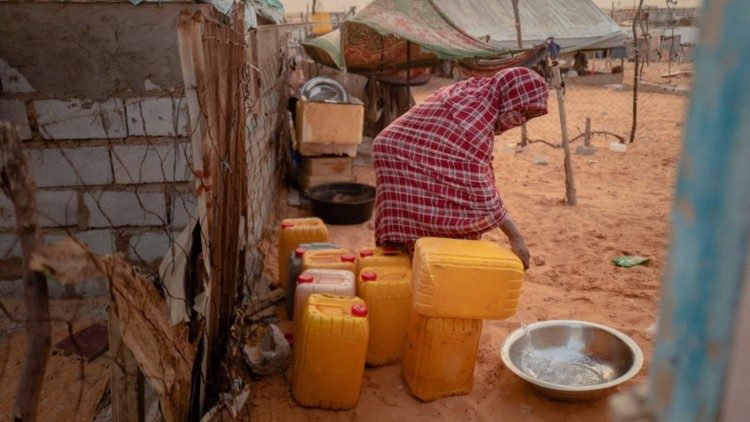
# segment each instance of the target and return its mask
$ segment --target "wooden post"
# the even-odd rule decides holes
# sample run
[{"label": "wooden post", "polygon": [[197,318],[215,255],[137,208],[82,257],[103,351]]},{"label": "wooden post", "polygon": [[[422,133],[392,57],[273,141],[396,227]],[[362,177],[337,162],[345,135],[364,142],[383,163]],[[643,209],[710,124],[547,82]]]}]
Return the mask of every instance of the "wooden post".
[{"label": "wooden post", "polygon": [[637,31],[637,25],[643,5],[643,0],[640,0],[639,3],[632,26],[634,47],[634,71],[633,94],[632,123],[630,137],[630,143],[633,143],[637,126],[637,110],[638,88],[638,81],[639,77],[638,73],[639,65],[639,53]]},{"label": "wooden post", "polygon": [[743,337],[739,330],[748,328],[748,319],[742,320],[742,299],[750,287],[750,213],[746,210],[750,200],[750,146],[747,137],[747,123],[750,119],[750,55],[741,53],[750,49],[750,31],[746,28],[750,18],[750,2],[739,0],[707,0],[701,10],[706,26],[696,51],[695,78],[692,101],[686,122],[672,215],[669,259],[663,283],[658,330],[650,371],[651,396],[656,412],[655,421],[742,421],[747,417],[747,377],[743,389],[732,381],[732,376],[741,376],[740,368],[750,368],[750,355],[737,355],[736,366],[732,367],[731,354],[741,352]]},{"label": "wooden post", "polygon": [[122,341],[117,313],[113,309],[115,305],[112,301],[109,312],[109,353],[111,358],[109,371],[110,375],[112,422],[140,422],[145,420],[144,378],[132,354]]},{"label": "wooden post", "polygon": [[591,118],[587,116],[586,120],[585,135],[584,140],[584,144],[586,147],[590,147],[591,141]]},{"label": "wooden post", "polygon": [[572,166],[567,129],[567,122],[566,118],[562,80],[559,68],[559,64],[556,60],[551,63],[557,96],[560,119],[562,139],[562,145],[564,152],[564,162],[566,186],[566,203],[569,205],[577,205],[577,198]]},{"label": "wooden post", "polygon": [[[521,27],[519,7],[519,0],[512,0],[513,10],[515,19],[515,23],[517,38],[517,44],[519,49],[523,48],[522,30]],[[521,140],[520,145],[523,147],[527,145],[528,141],[527,130],[527,126],[525,122],[521,127]]]},{"label": "wooden post", "polygon": [[24,295],[26,308],[26,350],[24,367],[16,394],[13,413],[10,419],[15,420],[33,421],[37,419],[37,410],[50,349],[50,323],[47,278],[42,274],[31,270],[28,265],[33,252],[43,245],[41,233],[37,221],[35,184],[27,166],[26,157],[16,129],[4,122],[0,127],[0,189],[10,198],[15,211],[17,232],[21,247],[23,262]]}]

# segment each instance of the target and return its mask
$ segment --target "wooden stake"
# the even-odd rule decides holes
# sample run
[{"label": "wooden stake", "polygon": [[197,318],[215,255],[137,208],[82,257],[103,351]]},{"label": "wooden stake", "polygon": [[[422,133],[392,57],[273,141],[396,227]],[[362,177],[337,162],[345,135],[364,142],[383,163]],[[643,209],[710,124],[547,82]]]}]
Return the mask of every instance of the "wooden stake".
[{"label": "wooden stake", "polygon": [[591,139],[591,118],[587,116],[586,121],[585,136],[584,140],[584,144],[586,147],[590,147]]},{"label": "wooden stake", "polygon": [[562,80],[559,68],[559,64],[556,60],[551,63],[558,103],[561,127],[562,141],[562,145],[564,152],[564,165],[566,178],[566,203],[570,205],[577,205],[577,198],[572,166],[567,129],[567,122],[566,118]]},{"label": "wooden stake", "polygon": [[[521,27],[519,7],[519,0],[512,0],[513,10],[514,13],[518,48],[521,49],[523,48],[522,30]],[[520,146],[525,147],[528,143],[527,125],[524,122],[521,128],[521,139]]]},{"label": "wooden stake", "polygon": [[637,111],[639,68],[639,53],[637,31],[638,20],[642,11],[643,4],[643,0],[640,0],[633,22],[632,26],[634,45],[634,71],[633,94],[632,123],[630,137],[630,143],[634,143],[635,134],[637,126]]},{"label": "wooden stake", "polygon": [[110,375],[112,418],[113,422],[136,422],[145,421],[144,378],[133,355],[123,342],[121,335],[117,313],[114,309],[115,304],[111,303],[109,313],[109,354],[111,359],[109,371]]},{"label": "wooden stake", "polygon": [[37,421],[37,410],[50,349],[50,323],[47,278],[42,274],[31,270],[28,265],[33,253],[43,246],[41,231],[37,223],[35,183],[27,167],[26,157],[16,129],[5,123],[0,126],[0,189],[10,198],[15,211],[17,232],[21,247],[23,262],[24,295],[27,312],[25,325],[27,341],[24,367],[16,394],[12,420]]}]

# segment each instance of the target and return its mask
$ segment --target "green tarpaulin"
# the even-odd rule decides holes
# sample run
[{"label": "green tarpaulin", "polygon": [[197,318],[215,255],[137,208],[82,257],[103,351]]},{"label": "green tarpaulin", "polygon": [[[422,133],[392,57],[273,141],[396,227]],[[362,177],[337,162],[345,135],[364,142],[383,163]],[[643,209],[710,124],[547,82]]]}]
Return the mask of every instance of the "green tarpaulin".
[{"label": "green tarpaulin", "polygon": [[[433,66],[444,60],[499,57],[516,49],[515,22],[511,0],[465,0],[457,1],[435,0],[375,0],[343,24],[341,29],[303,43],[305,50],[315,61],[333,67],[344,68],[361,73],[398,69]],[[565,51],[586,48],[608,48],[622,45],[626,34],[590,0],[521,0],[520,13],[526,49],[542,42],[552,35]],[[412,47],[407,55],[407,45]]]}]

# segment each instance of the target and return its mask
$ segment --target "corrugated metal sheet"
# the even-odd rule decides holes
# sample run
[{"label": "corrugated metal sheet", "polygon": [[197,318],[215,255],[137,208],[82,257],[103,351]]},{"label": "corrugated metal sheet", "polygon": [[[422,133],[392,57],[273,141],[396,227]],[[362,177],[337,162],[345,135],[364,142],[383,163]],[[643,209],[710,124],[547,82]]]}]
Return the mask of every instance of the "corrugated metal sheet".
[{"label": "corrugated metal sheet", "polygon": [[[590,0],[519,0],[519,10],[524,47],[529,47],[542,42],[549,37],[555,37],[557,43],[561,45],[564,51],[580,48],[609,48],[623,45],[627,34],[603,11]],[[512,0],[430,0],[453,25],[464,30],[473,37],[480,39],[489,36],[490,43],[506,49],[515,49],[517,45],[517,38],[512,4]]]}]

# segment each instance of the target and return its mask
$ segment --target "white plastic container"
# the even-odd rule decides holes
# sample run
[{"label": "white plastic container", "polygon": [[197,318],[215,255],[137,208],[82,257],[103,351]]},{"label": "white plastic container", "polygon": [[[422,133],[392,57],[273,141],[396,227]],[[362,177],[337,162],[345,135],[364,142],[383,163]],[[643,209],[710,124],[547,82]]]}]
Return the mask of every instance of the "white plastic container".
[{"label": "white plastic container", "polygon": [[331,294],[341,296],[352,297],[356,296],[356,286],[353,272],[347,270],[329,269],[308,269],[298,276],[295,297],[295,304],[292,316],[295,320],[305,306],[305,303],[312,294]]}]

